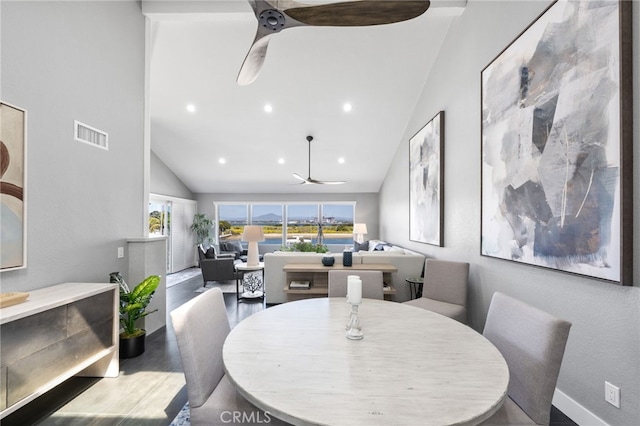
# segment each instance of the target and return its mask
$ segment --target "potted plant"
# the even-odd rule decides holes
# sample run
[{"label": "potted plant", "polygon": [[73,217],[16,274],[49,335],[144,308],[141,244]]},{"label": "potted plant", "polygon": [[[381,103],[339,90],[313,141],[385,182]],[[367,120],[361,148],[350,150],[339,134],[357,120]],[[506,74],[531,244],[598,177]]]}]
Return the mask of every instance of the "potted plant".
[{"label": "potted plant", "polygon": [[120,323],[122,331],[120,333],[120,358],[131,358],[139,355],[143,353],[145,349],[145,343],[146,331],[136,326],[136,321],[158,310],[148,311],[146,309],[160,282],[160,276],[156,275],[152,275],[146,278],[131,291],[119,272],[110,273],[110,282],[119,284],[120,294]]},{"label": "potted plant", "polygon": [[213,221],[204,214],[199,213],[194,215],[193,222],[190,228],[192,231],[196,233],[197,243],[198,245],[202,244],[206,242],[211,243],[211,230],[213,225]]}]

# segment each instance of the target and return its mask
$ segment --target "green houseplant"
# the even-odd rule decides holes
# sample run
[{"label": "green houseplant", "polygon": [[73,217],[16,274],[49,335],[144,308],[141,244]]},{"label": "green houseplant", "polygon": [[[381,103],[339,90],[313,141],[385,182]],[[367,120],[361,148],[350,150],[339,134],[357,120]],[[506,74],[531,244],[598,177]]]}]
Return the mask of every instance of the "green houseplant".
[{"label": "green houseplant", "polygon": [[326,245],[322,244],[314,244],[310,242],[304,241],[300,241],[290,244],[292,245],[282,247],[282,251],[307,252],[325,253],[329,251]]},{"label": "green houseplant", "polygon": [[206,242],[211,243],[211,230],[213,225],[213,221],[204,214],[199,213],[194,215],[192,224],[190,228],[196,235],[198,245],[202,244]]},{"label": "green houseplant", "polygon": [[145,330],[136,326],[136,321],[158,310],[148,311],[146,309],[150,302],[160,282],[160,276],[156,275],[150,275],[137,285],[131,290],[118,271],[110,274],[110,282],[119,284],[120,304],[119,312],[121,329],[120,338],[120,358],[128,358],[138,356],[144,352]]}]

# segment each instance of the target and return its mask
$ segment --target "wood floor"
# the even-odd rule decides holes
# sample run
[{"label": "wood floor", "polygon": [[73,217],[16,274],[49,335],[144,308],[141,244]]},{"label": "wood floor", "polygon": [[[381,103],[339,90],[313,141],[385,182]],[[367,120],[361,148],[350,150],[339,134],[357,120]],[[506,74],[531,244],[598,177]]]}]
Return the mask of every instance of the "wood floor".
[{"label": "wood floor", "polygon": [[[147,338],[145,353],[139,357],[120,361],[121,372],[118,378],[99,379],[74,377],[1,421],[2,426],[51,425],[62,425],[66,426],[85,425],[113,426],[118,425],[141,426],[167,426],[188,400],[178,349],[169,318],[167,318],[167,328],[156,332]],[[199,294],[194,291],[202,285],[201,277],[196,277],[167,289],[167,313]],[[262,302],[246,301],[237,304],[235,294],[224,294],[229,321],[232,328],[249,315],[264,309]],[[571,426],[576,425],[554,407],[552,411],[551,426]]]}]

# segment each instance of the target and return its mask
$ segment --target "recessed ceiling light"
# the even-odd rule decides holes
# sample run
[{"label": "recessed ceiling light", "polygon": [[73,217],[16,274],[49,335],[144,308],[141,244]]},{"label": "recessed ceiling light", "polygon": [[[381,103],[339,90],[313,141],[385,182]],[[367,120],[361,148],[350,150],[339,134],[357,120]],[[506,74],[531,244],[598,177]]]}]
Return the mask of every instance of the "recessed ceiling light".
[{"label": "recessed ceiling light", "polygon": [[264,111],[269,113],[273,111],[273,107],[269,104],[266,104],[264,107]]},{"label": "recessed ceiling light", "polygon": [[343,106],[343,110],[346,112],[350,112],[352,109],[352,105],[349,103],[345,103]]},{"label": "recessed ceiling light", "polygon": [[193,113],[196,111],[196,106],[193,104],[188,104],[186,107],[187,111]]},{"label": "recessed ceiling light", "polygon": [[341,158],[338,158],[338,163],[342,164],[345,163],[345,159],[343,157],[339,157]]},{"label": "recessed ceiling light", "polygon": [[285,162],[284,158],[279,158],[278,161],[279,164],[284,164]]},{"label": "recessed ceiling light", "polygon": [[221,164],[225,164],[226,163],[226,159],[224,158],[219,158],[218,162]]}]

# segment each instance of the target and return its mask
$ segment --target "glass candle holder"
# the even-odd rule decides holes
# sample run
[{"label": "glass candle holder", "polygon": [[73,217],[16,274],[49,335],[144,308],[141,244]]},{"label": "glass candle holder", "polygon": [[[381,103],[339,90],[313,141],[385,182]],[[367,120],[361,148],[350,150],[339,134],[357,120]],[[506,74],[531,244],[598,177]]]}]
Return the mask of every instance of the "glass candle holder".
[{"label": "glass candle holder", "polygon": [[359,340],[363,338],[363,334],[360,326],[358,314],[358,310],[359,304],[352,304],[351,309],[349,321],[347,325],[346,338],[353,340]]}]

